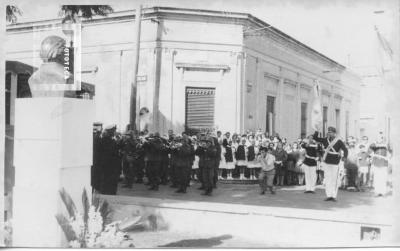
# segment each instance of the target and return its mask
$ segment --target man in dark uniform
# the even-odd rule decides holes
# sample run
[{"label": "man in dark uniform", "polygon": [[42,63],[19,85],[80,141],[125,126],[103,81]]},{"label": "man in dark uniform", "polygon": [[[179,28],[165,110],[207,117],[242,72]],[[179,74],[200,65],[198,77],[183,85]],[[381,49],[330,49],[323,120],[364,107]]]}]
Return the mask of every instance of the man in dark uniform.
[{"label": "man in dark uniform", "polygon": [[171,149],[171,162],[172,160],[176,170],[178,187],[177,193],[185,193],[188,185],[188,179],[190,176],[192,156],[192,148],[189,143],[187,135],[182,136],[176,136],[170,147]]},{"label": "man in dark uniform", "polygon": [[[203,167],[199,165],[197,176],[199,181],[201,185],[198,189],[200,190],[204,190],[205,189],[203,177]],[[204,133],[199,133],[197,139],[198,137],[198,146],[204,144],[205,144],[204,138],[205,140],[206,134]],[[195,154],[195,155],[199,155],[197,154],[196,154],[198,147],[197,148]],[[203,141],[200,140],[203,139]]]},{"label": "man in dark uniform", "polygon": [[144,143],[143,146],[146,155],[147,165],[147,174],[149,181],[150,186],[149,190],[153,190],[157,191],[160,183],[160,178],[161,158],[161,154],[165,149],[164,145],[160,137],[159,133],[155,133],[153,137],[148,137]]},{"label": "man in dark uniform", "polygon": [[209,136],[205,137],[203,136],[197,149],[195,154],[199,156],[199,167],[202,171],[203,186],[205,191],[202,195],[206,195],[211,196],[213,188],[214,176],[214,171],[217,152],[217,148],[214,144],[213,138]]},{"label": "man in dark uniform", "polygon": [[109,195],[115,195],[117,191],[117,187],[119,178],[121,171],[121,160],[119,154],[119,146],[117,141],[115,138],[116,126],[111,126],[106,128],[100,144],[100,154],[99,163],[103,172],[102,179],[101,193]]},{"label": "man in dark uniform", "polygon": [[348,153],[348,151],[343,141],[339,139],[336,135],[336,129],[333,127],[328,127],[328,136],[325,138],[320,138],[317,130],[313,136],[314,140],[321,143],[324,148],[324,153],[322,157],[322,166],[324,170],[325,188],[327,199],[326,197],[325,201],[336,201],[337,194],[339,183],[339,163],[341,159],[341,155],[340,151],[343,151],[343,161],[346,161]]},{"label": "man in dark uniform", "polygon": [[169,142],[167,138],[161,137],[163,138],[160,138],[164,146],[165,146],[163,151],[161,153],[160,173],[160,178],[162,186],[163,185],[167,185],[168,184],[169,168],[170,164],[169,151],[169,147],[168,149]]},{"label": "man in dark uniform", "polygon": [[134,146],[133,145],[133,140],[131,131],[127,131],[123,136],[122,155],[122,170],[124,177],[124,183],[122,187],[127,188],[131,188],[134,179],[133,172],[133,168],[131,164],[132,160],[131,157]]},{"label": "man in dark uniform", "polygon": [[100,151],[101,141],[101,129],[99,130],[94,130],[93,135],[93,163],[91,171],[91,183],[92,187],[95,191],[99,191],[101,190],[101,186],[102,172],[100,163],[99,159],[101,155]]},{"label": "man in dark uniform", "polygon": [[144,153],[137,135],[134,131],[130,131],[127,139],[125,140],[124,151],[125,160],[127,165],[126,172],[126,187],[131,188],[135,178],[137,183],[143,183],[143,163]]}]

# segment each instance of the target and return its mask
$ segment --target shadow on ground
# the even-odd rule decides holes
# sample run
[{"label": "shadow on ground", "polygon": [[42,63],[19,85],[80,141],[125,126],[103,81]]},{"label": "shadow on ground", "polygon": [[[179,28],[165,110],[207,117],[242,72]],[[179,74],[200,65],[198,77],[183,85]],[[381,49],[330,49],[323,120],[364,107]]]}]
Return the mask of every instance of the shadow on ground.
[{"label": "shadow on ground", "polygon": [[194,239],[181,240],[176,242],[169,243],[164,245],[157,246],[160,247],[181,248],[209,248],[220,245],[222,244],[224,240],[227,240],[232,239],[232,235],[224,235],[220,236],[210,238]]}]

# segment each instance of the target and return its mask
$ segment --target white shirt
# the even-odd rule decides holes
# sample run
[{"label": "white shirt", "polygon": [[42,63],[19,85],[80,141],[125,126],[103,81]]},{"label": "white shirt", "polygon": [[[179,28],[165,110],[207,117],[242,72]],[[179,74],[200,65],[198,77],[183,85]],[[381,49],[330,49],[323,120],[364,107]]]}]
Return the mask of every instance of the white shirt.
[{"label": "white shirt", "polygon": [[258,157],[259,162],[260,160],[262,170],[265,171],[270,171],[274,169],[275,168],[274,164],[275,160],[275,156],[267,153],[265,158],[264,158],[261,156]]}]

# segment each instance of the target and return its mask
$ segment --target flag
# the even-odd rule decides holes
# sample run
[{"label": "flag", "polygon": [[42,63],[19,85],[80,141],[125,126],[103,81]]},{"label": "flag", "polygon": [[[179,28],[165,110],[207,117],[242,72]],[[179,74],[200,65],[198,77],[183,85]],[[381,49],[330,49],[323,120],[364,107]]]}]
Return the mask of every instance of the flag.
[{"label": "flag", "polygon": [[321,95],[320,90],[321,92],[320,86],[318,80],[316,80],[313,87],[313,93],[314,93],[312,109],[311,118],[311,128],[315,131],[319,131],[320,127],[321,129],[322,121],[322,114]]}]

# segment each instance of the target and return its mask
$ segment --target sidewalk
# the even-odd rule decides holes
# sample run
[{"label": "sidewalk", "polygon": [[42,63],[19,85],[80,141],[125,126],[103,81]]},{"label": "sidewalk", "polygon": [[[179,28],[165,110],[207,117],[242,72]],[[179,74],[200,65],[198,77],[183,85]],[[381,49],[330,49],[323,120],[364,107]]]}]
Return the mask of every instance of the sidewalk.
[{"label": "sidewalk", "polygon": [[[155,247],[169,244],[174,245],[190,246],[199,242],[207,246],[211,243],[218,243],[217,247],[248,247],[317,246],[360,245],[360,228],[364,226],[380,228],[387,240],[392,229],[394,209],[392,196],[375,198],[370,192],[357,192],[339,191],[338,202],[324,202],[324,190],[319,187],[315,194],[303,194],[303,187],[286,187],[278,188],[276,195],[260,195],[258,185],[220,184],[211,197],[200,195],[201,191],[197,190],[198,184],[192,185],[188,190],[188,194],[180,194],[174,193],[175,189],[165,186],[161,186],[159,191],[149,191],[143,184],[135,184],[132,189],[120,188],[117,196],[104,196],[113,205],[115,212],[114,217],[121,219],[128,217],[138,210],[158,214],[168,224],[168,230],[155,232],[133,233],[141,247]],[[232,236],[224,240],[217,239],[223,235]],[[153,238],[154,245],[145,244]],[[263,233],[259,233],[259,229],[264,229],[267,226]],[[270,237],[265,239],[265,234]],[[314,240],[317,235],[319,240]]]}]

